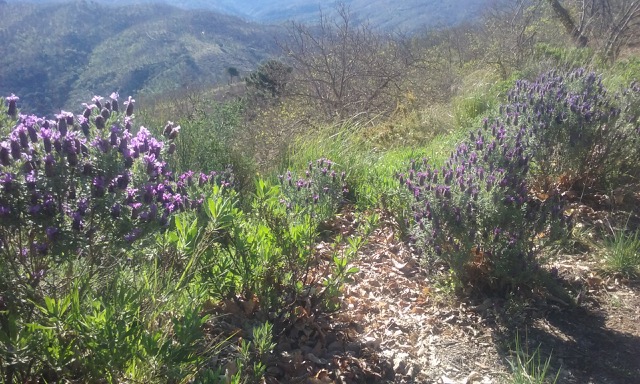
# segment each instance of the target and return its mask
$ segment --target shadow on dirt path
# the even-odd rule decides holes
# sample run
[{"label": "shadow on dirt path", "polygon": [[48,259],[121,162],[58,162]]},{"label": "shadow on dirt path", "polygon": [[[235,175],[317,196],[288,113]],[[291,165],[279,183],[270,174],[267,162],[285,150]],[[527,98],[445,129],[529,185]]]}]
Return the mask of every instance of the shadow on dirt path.
[{"label": "shadow on dirt path", "polygon": [[[555,310],[533,319],[527,326],[515,326],[502,328],[498,337],[504,341],[515,340],[517,336],[526,343],[525,347],[531,352],[540,347],[543,363],[547,356],[551,356],[550,373],[547,375],[552,377],[560,370],[558,383],[595,384],[636,384],[640,382],[640,336],[609,329],[606,324],[607,314],[597,309],[575,308],[564,310]],[[509,353],[508,348],[503,348],[502,353]]]}]

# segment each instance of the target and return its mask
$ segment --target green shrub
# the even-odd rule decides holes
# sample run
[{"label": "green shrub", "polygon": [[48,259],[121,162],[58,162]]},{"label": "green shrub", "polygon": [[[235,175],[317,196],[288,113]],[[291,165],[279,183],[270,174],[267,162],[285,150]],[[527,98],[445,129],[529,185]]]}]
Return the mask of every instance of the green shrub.
[{"label": "green shrub", "polygon": [[640,160],[640,85],[634,82],[624,90],[614,93],[605,88],[600,77],[581,68],[567,73],[553,72],[544,74],[534,82],[519,81],[508,95],[508,104],[500,108],[506,126],[520,127],[532,159],[533,175],[544,185],[543,189],[548,190],[554,185],[559,188],[584,187],[607,191],[637,179],[640,175],[637,165]]},{"label": "green shrub", "polygon": [[[157,358],[174,367],[179,378],[199,365],[199,342],[183,338],[176,328],[156,333],[149,319],[157,314],[158,306],[145,303],[148,292],[120,274],[129,269],[144,269],[155,248],[154,234],[164,232],[172,226],[172,217],[178,212],[198,210],[201,196],[194,189],[199,184],[205,189],[213,182],[229,186],[216,175],[187,173],[175,177],[162,158],[170,155],[179,128],[170,124],[164,132],[168,140],[164,143],[152,136],[146,128],[133,129],[133,101],[130,97],[121,107],[116,93],[107,102],[96,96],[79,117],[63,111],[53,121],[18,114],[13,108],[14,97],[8,98],[8,107],[0,106],[2,133],[13,127],[0,143],[0,255],[0,370],[6,382],[38,380],[59,381],[84,379],[117,382],[142,374],[135,371],[143,354],[149,359]],[[192,303],[187,309],[170,308],[190,322],[186,326],[192,336],[206,318],[193,311],[199,306]],[[189,353],[172,352],[174,343],[194,349]],[[178,316],[176,326],[182,321]]]}]

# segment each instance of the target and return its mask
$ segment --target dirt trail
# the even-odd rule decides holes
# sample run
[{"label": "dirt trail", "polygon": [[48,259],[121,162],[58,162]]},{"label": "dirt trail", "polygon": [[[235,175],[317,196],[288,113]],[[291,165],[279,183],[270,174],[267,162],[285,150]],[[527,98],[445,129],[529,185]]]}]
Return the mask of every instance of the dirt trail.
[{"label": "dirt trail", "polygon": [[[278,350],[280,357],[272,364],[267,382],[335,383],[500,383],[508,379],[514,341],[518,336],[524,349],[533,353],[539,346],[543,359],[551,355],[550,372],[559,372],[558,383],[640,383],[640,288],[631,284],[600,277],[593,273],[594,267],[587,256],[563,256],[551,262],[548,267],[558,270],[559,279],[578,299],[579,305],[572,307],[545,301],[529,300],[487,299],[480,303],[464,303],[447,292],[447,286],[436,287],[431,279],[417,264],[408,245],[397,240],[391,223],[387,222],[374,232],[358,260],[352,264],[361,269],[346,286],[341,297],[342,309],[337,313],[317,317],[310,313],[302,315],[293,330],[281,338]],[[348,213],[339,219],[336,225],[347,232],[353,218]],[[322,242],[318,247],[320,259],[329,246]]]}]

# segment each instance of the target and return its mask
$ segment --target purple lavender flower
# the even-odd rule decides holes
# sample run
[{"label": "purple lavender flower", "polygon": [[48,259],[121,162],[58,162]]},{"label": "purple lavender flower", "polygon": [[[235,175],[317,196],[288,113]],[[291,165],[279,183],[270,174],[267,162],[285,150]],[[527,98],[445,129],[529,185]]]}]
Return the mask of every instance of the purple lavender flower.
[{"label": "purple lavender flower", "polygon": [[168,121],[163,130],[163,135],[168,138],[174,126],[174,123],[170,121]]},{"label": "purple lavender flower", "polygon": [[142,199],[145,204],[151,204],[154,200],[156,193],[157,193],[153,185],[149,184],[144,187],[143,195],[142,193]]},{"label": "purple lavender flower", "polygon": [[37,216],[40,211],[42,210],[42,206],[39,204],[36,204],[28,206],[28,210],[27,211],[29,214],[33,216]]},{"label": "purple lavender flower", "polygon": [[[151,204],[149,207],[148,216],[148,220],[151,221],[156,219],[157,218],[158,210],[157,206],[155,204]],[[202,201],[200,201],[200,206],[202,203]]]},{"label": "purple lavender flower", "polygon": [[168,217],[169,213],[166,211],[165,211],[159,220],[159,225],[163,227],[167,227],[169,223]]},{"label": "purple lavender flower", "polygon": [[43,208],[44,213],[49,216],[54,216],[56,213],[56,202],[53,196],[49,194],[44,197]]},{"label": "purple lavender flower", "polygon": [[147,149],[148,153],[153,154],[154,154],[156,158],[160,158],[161,154],[161,151],[163,147],[163,143],[159,141],[152,137],[151,137],[146,141]]},{"label": "purple lavender flower", "polygon": [[122,208],[120,204],[118,202],[111,207],[110,214],[112,218],[116,219],[120,217],[121,215]]},{"label": "purple lavender flower", "polygon": [[36,188],[37,176],[35,170],[32,170],[32,171],[25,174],[25,184],[28,190],[35,190]]},{"label": "purple lavender flower", "polygon": [[90,176],[93,172],[93,164],[89,162],[85,162],[83,165],[82,170],[82,174],[85,176]]},{"label": "purple lavender flower", "polygon": [[11,147],[10,149],[10,144],[4,141],[0,143],[0,164],[4,166],[9,166],[11,163],[10,155]]},{"label": "purple lavender flower", "polygon": [[71,120],[71,126],[73,123],[73,114],[69,112],[63,111],[60,112],[62,113],[56,115],[57,120],[58,130],[59,131],[61,136],[65,137],[68,131],[69,119]]},{"label": "purple lavender flower", "polygon": [[105,107],[101,110],[100,114],[104,119],[105,121],[109,119],[111,115],[111,113],[109,109]]},{"label": "purple lavender flower", "polygon": [[85,216],[89,207],[89,204],[87,200],[83,198],[84,199],[80,199],[77,204],[77,214],[78,212],[81,216]]},{"label": "purple lavender flower", "polygon": [[103,97],[95,95],[92,99],[92,101],[99,110],[103,109],[102,108],[102,106],[101,102],[103,99]]},{"label": "purple lavender flower", "polygon": [[142,230],[138,228],[136,228],[124,236],[125,241],[129,243],[132,243],[138,239],[142,233]]},{"label": "purple lavender flower", "polygon": [[40,243],[36,242],[35,244],[34,242],[34,247],[40,256],[45,256],[48,252],[48,245],[45,243]]},{"label": "purple lavender flower", "polygon": [[130,204],[134,202],[138,193],[138,189],[136,188],[134,188],[128,187],[125,192],[126,194],[125,202],[126,204]]},{"label": "purple lavender flower", "polygon": [[143,160],[143,161],[146,166],[146,171],[148,175],[153,175],[154,173],[157,174],[157,169],[160,163],[156,161],[156,159],[155,155],[151,154],[149,155],[144,155]]},{"label": "purple lavender flower", "polygon": [[21,150],[20,146],[19,139],[12,134],[9,143],[11,154],[14,160],[20,160],[21,156]]},{"label": "purple lavender flower", "polygon": [[90,117],[92,113],[92,110],[98,107],[94,104],[90,104],[84,103],[82,104],[85,108],[83,112],[83,117],[88,120]]},{"label": "purple lavender flower", "polygon": [[142,207],[142,203],[136,202],[132,202],[134,203],[130,203],[129,206],[131,209],[131,219],[134,220],[138,218],[140,211],[140,210]]},{"label": "purple lavender flower", "polygon": [[74,152],[67,154],[67,161],[70,167],[75,167],[78,163],[78,157],[76,153]]},{"label": "purple lavender flower", "polygon": [[43,140],[43,142],[44,148],[46,153],[50,153],[52,150],[52,139],[54,139],[54,135],[51,129],[46,127],[41,127],[40,130],[40,135]]},{"label": "purple lavender flower", "polygon": [[0,176],[0,185],[2,185],[4,190],[7,194],[11,193],[14,189],[14,185],[15,177],[13,174],[9,173],[5,173],[1,178]]},{"label": "purple lavender flower", "polygon": [[15,118],[17,114],[17,102],[20,98],[18,97],[13,94],[9,95],[11,96],[6,97],[6,101],[8,102],[8,109],[7,114],[12,117]]},{"label": "purple lavender flower", "polygon": [[72,221],[72,228],[76,231],[81,231],[84,227],[84,223],[82,219],[82,215],[78,212],[76,211],[71,215]]},{"label": "purple lavender flower", "polygon": [[82,115],[78,115],[77,118],[81,128],[81,130],[85,136],[85,137],[89,138],[90,130],[89,119]]},{"label": "purple lavender flower", "polygon": [[[201,187],[205,185],[209,180],[209,176],[203,173],[199,173],[198,179],[198,183],[199,187]],[[282,182],[282,175],[279,176],[279,177]]]},{"label": "purple lavender flower", "polygon": [[117,188],[123,190],[125,190],[128,186],[130,179],[130,175],[128,171],[125,171],[123,174],[119,175],[115,178]]},{"label": "purple lavender flower", "polygon": [[118,103],[119,95],[117,92],[113,92],[110,96],[110,97],[112,100],[111,104],[113,112],[119,112],[119,105]]},{"label": "purple lavender flower", "polygon": [[112,125],[110,133],[110,144],[115,147],[119,145],[118,140],[118,135],[120,131],[120,128],[116,125]]},{"label": "purple lavender flower", "polygon": [[100,130],[105,128],[105,120],[103,116],[101,115],[97,115],[94,120],[94,123],[97,129],[101,129]]},{"label": "purple lavender flower", "polygon": [[110,148],[110,144],[109,140],[100,137],[96,137],[91,143],[91,146],[98,148],[101,152],[106,153],[108,152]]},{"label": "purple lavender flower", "polygon": [[54,176],[54,172],[55,160],[52,154],[47,154],[44,159],[45,163],[45,175],[48,177],[52,177]]},{"label": "purple lavender flower", "polygon": [[32,143],[36,143],[38,141],[38,137],[34,124],[27,124],[26,127],[28,135]]},{"label": "purple lavender flower", "polygon": [[97,198],[102,198],[105,194],[105,180],[103,176],[97,176],[92,179],[93,192],[93,196]]},{"label": "purple lavender flower", "polygon": [[126,107],[125,115],[129,117],[130,116],[132,115],[134,110],[134,106],[135,100],[130,96],[129,96],[127,101],[123,102]]},{"label": "purple lavender flower", "polygon": [[29,145],[29,139],[27,135],[27,131],[26,126],[24,126],[21,122],[20,124],[16,126],[12,133],[12,137],[16,137],[19,142],[22,149],[27,149]]}]

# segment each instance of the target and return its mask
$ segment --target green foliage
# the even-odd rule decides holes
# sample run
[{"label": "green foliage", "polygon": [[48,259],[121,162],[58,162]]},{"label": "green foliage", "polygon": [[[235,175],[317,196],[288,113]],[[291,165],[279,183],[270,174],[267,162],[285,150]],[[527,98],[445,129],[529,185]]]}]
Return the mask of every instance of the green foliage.
[{"label": "green foliage", "polygon": [[[208,353],[216,353],[216,345],[205,345],[201,327],[208,317],[200,315],[199,303],[181,306],[182,292],[170,288],[194,285],[188,267],[179,276],[169,269],[168,276],[159,276],[155,257],[171,257],[166,247],[154,255],[154,233],[166,231],[176,211],[186,212],[198,207],[198,185],[205,190],[212,185],[207,182],[218,178],[191,172],[174,178],[161,158],[171,154],[170,145],[178,131],[172,127],[163,133],[169,138],[166,147],[142,127],[132,134],[133,99],[127,100],[120,110],[116,93],[107,103],[97,97],[76,120],[72,114],[61,113],[54,122],[12,112],[15,97],[6,98],[10,107],[0,104],[2,132],[6,132],[5,124],[13,129],[0,142],[2,185],[0,192],[0,269],[2,273],[0,280],[0,372],[6,382],[38,380],[53,381],[84,379],[117,382],[136,377],[181,379],[196,373]],[[163,293],[146,278],[143,285],[133,277],[135,271],[172,281]],[[185,243],[181,250],[188,249],[195,230],[178,219],[173,222]],[[160,326],[155,319],[165,310],[174,311],[176,316]],[[169,308],[163,303],[146,301],[164,294],[173,299]],[[132,246],[137,241],[144,242],[144,249]]]},{"label": "green foliage", "polygon": [[[196,216],[191,213],[180,214],[175,219],[175,229],[168,231],[164,237],[170,248],[176,250],[178,259],[184,260],[184,271],[179,281],[190,281],[190,276],[197,276],[201,285],[214,300],[254,300],[258,305],[255,310],[272,319],[286,320],[290,314],[286,309],[303,294],[311,295],[313,285],[319,282],[308,281],[309,271],[313,264],[314,257],[312,244],[316,241],[320,226],[334,215],[342,200],[343,192],[343,181],[335,165],[329,159],[321,159],[312,163],[303,177],[297,177],[295,173],[289,172],[281,176],[279,185],[274,185],[262,179],[256,181],[255,192],[244,210],[239,208],[239,195],[234,191],[215,187],[206,196],[202,211]],[[338,289],[349,269],[342,263],[337,266],[336,278],[328,289]],[[324,294],[319,291],[313,295],[322,298]],[[354,253],[360,247],[353,246]]]},{"label": "green foliage", "polygon": [[324,290],[321,295],[324,300],[325,309],[332,311],[339,309],[339,303],[338,299],[340,295],[342,287],[345,283],[350,281],[350,276],[358,272],[358,268],[349,265],[355,258],[365,244],[367,238],[372,232],[378,224],[379,218],[378,214],[372,214],[367,217],[361,228],[359,228],[360,233],[347,239],[347,243],[346,247],[342,246],[343,239],[339,234],[334,241],[332,259],[334,268],[331,274],[326,277],[323,282]]},{"label": "green foliage", "polygon": [[239,99],[220,102],[216,101],[215,96],[201,90],[180,94],[176,94],[169,98],[159,98],[139,112],[143,124],[157,128],[155,133],[160,134],[164,127],[172,124],[179,127],[180,134],[175,141],[175,154],[167,160],[170,166],[178,172],[185,172],[189,171],[202,172],[230,167],[233,171],[236,187],[242,189],[250,186],[256,167],[255,160],[247,154],[251,151],[248,145],[241,139],[243,132],[246,128],[243,121],[246,108],[245,102]]},{"label": "green foliage", "polygon": [[212,111],[208,113],[204,112],[199,116],[195,116],[191,119],[184,119],[177,122],[182,128],[182,133],[176,142],[176,155],[173,160],[177,169],[187,171],[185,170],[203,171],[213,169],[222,169],[230,164],[238,173],[239,177],[243,180],[242,185],[251,177],[251,158],[244,158],[240,150],[236,147],[233,139],[235,131],[241,127],[241,116],[244,106],[239,102],[233,102],[217,105],[210,101],[202,100],[202,104],[211,103]]},{"label": "green foliage", "polygon": [[515,74],[506,79],[501,79],[495,71],[484,69],[470,71],[462,77],[462,88],[458,95],[452,98],[450,104],[456,128],[468,130],[481,124],[481,118],[491,114],[496,108],[499,100],[508,90],[512,88],[517,78]]},{"label": "green foliage", "polygon": [[604,263],[606,272],[612,274],[618,274],[628,278],[634,278],[640,276],[640,232],[636,232],[632,234],[626,233],[620,230],[617,231],[612,229],[612,237],[605,239],[604,246]]},{"label": "green foliage", "polygon": [[266,371],[266,364],[270,355],[277,344],[272,342],[273,326],[270,322],[266,322],[252,329],[252,341],[242,340],[239,351],[239,357],[235,360],[235,365],[237,372],[230,378],[232,383],[259,383]]},{"label": "green foliage", "polygon": [[271,59],[261,65],[254,71],[249,74],[245,79],[247,86],[250,90],[250,95],[259,99],[269,98],[276,99],[282,97],[287,89],[287,85],[290,79],[293,69],[282,62],[274,59]]},{"label": "green foliage", "polygon": [[[39,376],[49,381],[79,379],[93,381],[119,382],[130,379],[155,380],[160,379],[174,381],[193,375],[205,361],[207,356],[219,352],[219,344],[208,345],[202,331],[202,324],[209,318],[199,314],[200,309],[192,303],[182,306],[174,306],[182,299],[174,293],[164,297],[172,299],[173,304],[149,301],[148,297],[154,297],[159,293],[139,285],[126,270],[112,271],[111,280],[103,288],[86,290],[76,286],[59,298],[45,296],[41,304],[33,303],[35,309],[29,321],[25,322],[14,316],[9,316],[0,334],[0,340],[3,346],[3,369],[5,379],[12,375],[17,381],[25,381]],[[167,311],[173,311],[175,316],[170,319],[166,318]],[[95,286],[95,282],[85,279],[84,283]]]},{"label": "green foliage", "polygon": [[[560,370],[556,373],[555,377],[549,377],[549,372],[551,360],[551,355],[543,362],[541,354],[540,347],[538,347],[532,352],[529,351],[527,346],[523,347],[523,343],[516,334],[515,345],[515,351],[513,351],[511,359],[509,359],[509,364],[511,368],[511,376],[508,380],[509,383],[516,384],[545,384],[549,383],[554,384],[559,380]],[[526,344],[526,340],[523,342]]]},{"label": "green foliage", "polygon": [[539,42],[535,47],[534,57],[535,63],[530,64],[534,69],[533,75],[546,71],[549,67],[567,70],[578,67],[589,66],[595,61],[594,64],[598,64],[593,51],[587,48],[579,48],[555,45],[550,43]]},{"label": "green foliage", "polygon": [[478,121],[478,117],[483,116],[492,107],[491,102],[495,99],[482,94],[475,94],[464,97],[460,97],[453,100],[452,104],[455,121],[457,126],[467,128],[474,125]]},{"label": "green foliage", "polygon": [[608,71],[604,73],[603,80],[604,83],[607,88],[612,90],[623,89],[634,81],[640,81],[640,59],[636,56],[632,56],[615,62]]}]

